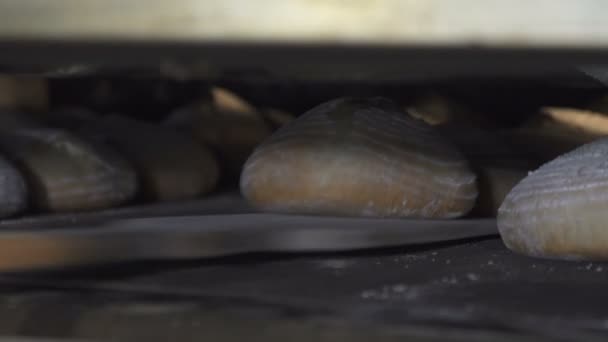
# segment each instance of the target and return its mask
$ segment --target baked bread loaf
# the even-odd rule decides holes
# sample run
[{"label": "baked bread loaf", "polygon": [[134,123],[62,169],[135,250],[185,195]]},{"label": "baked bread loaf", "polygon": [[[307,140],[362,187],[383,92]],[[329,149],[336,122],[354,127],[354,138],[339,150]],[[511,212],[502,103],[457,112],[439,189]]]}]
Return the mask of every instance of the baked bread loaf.
[{"label": "baked bread loaf", "polygon": [[391,101],[381,98],[342,98],[319,105],[279,130],[256,149],[245,165],[240,181],[242,194],[255,206],[263,210],[286,213],[389,217],[438,218],[454,218],[467,214],[474,205],[477,194],[475,176],[459,151],[437,133],[431,126],[404,113]]},{"label": "baked bread loaf", "polygon": [[608,139],[604,138],[597,141],[580,147],[544,165],[529,175],[513,188],[499,209],[498,220],[498,227],[503,240],[508,247],[517,252],[533,256],[569,259],[608,259],[608,232],[606,225],[608,214],[606,207],[608,200]]},{"label": "baked bread loaf", "polygon": [[0,145],[9,158],[14,161],[26,178],[32,206],[37,210],[54,212],[99,209],[115,206],[123,203],[132,198],[136,191],[137,184],[135,172],[125,160],[114,152],[104,149],[63,130],[44,128],[25,128],[2,132],[0,136]]},{"label": "baked bread loaf", "polygon": [[533,117],[518,129],[511,133],[511,140],[522,148],[529,151],[545,162],[553,159],[582,145],[596,140],[608,134],[608,116],[598,112],[583,109],[562,107],[545,107],[540,110],[539,114]]},{"label": "baked bread loaf", "polygon": [[141,193],[145,199],[159,201],[189,199],[211,191],[216,186],[219,176],[219,169],[216,161],[210,150],[195,141],[191,138],[166,127],[114,115],[110,115],[97,120],[93,120],[89,126],[82,129],[86,133],[94,136],[110,145],[122,154],[133,164],[139,176]]},{"label": "baked bread loaf", "polygon": [[263,115],[257,112],[245,102],[225,91],[217,91],[213,92],[215,102],[211,104],[205,103],[194,106],[190,106],[178,109],[166,120],[166,124],[193,136],[197,141],[211,148],[217,155],[222,171],[222,178],[229,180],[238,179],[245,162],[252,152],[254,148],[272,133],[272,125],[264,119]]}]

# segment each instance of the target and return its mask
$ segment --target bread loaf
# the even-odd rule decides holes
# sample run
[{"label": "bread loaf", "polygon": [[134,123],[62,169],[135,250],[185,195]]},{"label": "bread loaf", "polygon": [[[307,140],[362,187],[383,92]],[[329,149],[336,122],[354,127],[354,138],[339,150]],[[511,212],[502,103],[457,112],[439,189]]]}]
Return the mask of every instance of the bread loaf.
[{"label": "bread loaf", "polygon": [[569,259],[608,259],[608,232],[606,225],[608,214],[606,207],[608,200],[608,139],[604,138],[597,141],[580,147],[542,166],[522,180],[508,195],[499,210],[498,227],[503,240],[510,249],[527,255]]},{"label": "bread loaf", "polygon": [[135,167],[138,173],[140,181],[141,194],[148,200],[175,200],[192,198],[210,191],[215,187],[219,176],[219,169],[216,161],[210,150],[196,142],[192,138],[162,126],[112,115],[91,122],[91,126],[82,129],[83,131],[96,135],[125,156]]},{"label": "bread loaf", "polygon": [[360,216],[432,218],[452,218],[464,215],[473,207],[477,194],[475,176],[460,152],[444,139],[430,126],[409,116],[390,101],[382,98],[370,98],[364,99],[342,98],[319,105],[279,130],[256,149],[245,165],[241,178],[241,192],[252,204],[263,210],[276,212]]},{"label": "bread loaf", "polygon": [[114,152],[102,148],[62,130],[45,128],[25,128],[3,132],[0,136],[0,145],[6,154],[15,162],[26,177],[31,201],[34,209],[44,211],[69,211],[99,209],[119,205],[131,199],[135,193],[137,184],[134,171],[126,161]]}]

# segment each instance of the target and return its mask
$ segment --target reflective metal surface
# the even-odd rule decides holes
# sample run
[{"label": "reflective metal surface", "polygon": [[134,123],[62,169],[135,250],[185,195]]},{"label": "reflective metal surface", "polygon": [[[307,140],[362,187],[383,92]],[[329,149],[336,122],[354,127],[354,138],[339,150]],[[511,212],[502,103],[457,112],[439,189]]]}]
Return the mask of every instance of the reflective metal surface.
[{"label": "reflective metal surface", "polygon": [[70,40],[74,39],[137,40],[188,40],[234,42],[256,42],[394,44],[473,45],[519,47],[556,46],[608,47],[608,24],[604,17],[608,4],[601,0],[462,0],[457,2],[448,0],[358,0],[354,1],[332,0],[256,0],[181,0],[168,2],[161,0],[67,0],[57,1],[35,0],[1,0],[0,5],[0,39],[37,39]]},{"label": "reflective metal surface", "polygon": [[356,250],[444,241],[497,234],[494,219],[428,220],[347,218],[266,214],[247,214],[152,217],[132,219],[109,219],[87,224],[57,224],[52,228],[41,220],[28,224],[13,223],[13,228],[4,228],[0,233],[0,271],[15,271],[57,269],[95,264],[105,264],[129,261],[198,259],[256,252],[322,252]]}]

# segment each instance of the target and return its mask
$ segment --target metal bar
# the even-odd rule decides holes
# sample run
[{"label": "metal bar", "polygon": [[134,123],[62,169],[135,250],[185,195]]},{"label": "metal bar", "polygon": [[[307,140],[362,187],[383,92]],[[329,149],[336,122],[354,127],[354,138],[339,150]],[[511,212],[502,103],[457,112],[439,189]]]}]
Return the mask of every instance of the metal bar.
[{"label": "metal bar", "polygon": [[38,0],[0,0],[0,39],[104,40],[167,40],[178,41],[189,40],[214,42],[273,42],[350,44],[435,45],[524,47],[547,46],[587,47],[608,47],[608,21],[604,20],[608,9],[608,2],[600,0],[388,0],[255,0],[180,0],[176,1],[154,0],[64,0],[60,1]]},{"label": "metal bar", "polygon": [[435,220],[347,218],[264,214],[241,214],[237,215],[215,215],[164,217],[117,220],[86,227],[73,227],[49,229],[26,229],[4,230],[0,232],[0,271],[20,271],[117,262],[145,260],[172,260],[214,257],[253,252],[327,252],[386,247],[452,240],[498,234],[494,219]]}]

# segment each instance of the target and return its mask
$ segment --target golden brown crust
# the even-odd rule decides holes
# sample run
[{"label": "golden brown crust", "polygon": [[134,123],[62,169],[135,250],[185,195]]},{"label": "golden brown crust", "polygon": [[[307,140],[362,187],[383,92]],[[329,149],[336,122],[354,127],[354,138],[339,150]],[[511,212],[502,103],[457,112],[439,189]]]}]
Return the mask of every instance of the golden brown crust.
[{"label": "golden brown crust", "polygon": [[250,202],[264,210],[284,212],[338,215],[446,218],[462,216],[472,208],[477,194],[475,178],[461,154],[423,122],[412,118],[400,111],[388,100],[377,98],[367,99],[339,99],[325,103],[315,108],[281,129],[261,145],[248,160],[241,178],[241,191]]}]

